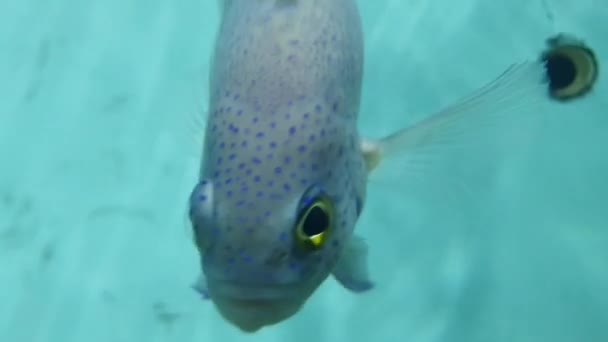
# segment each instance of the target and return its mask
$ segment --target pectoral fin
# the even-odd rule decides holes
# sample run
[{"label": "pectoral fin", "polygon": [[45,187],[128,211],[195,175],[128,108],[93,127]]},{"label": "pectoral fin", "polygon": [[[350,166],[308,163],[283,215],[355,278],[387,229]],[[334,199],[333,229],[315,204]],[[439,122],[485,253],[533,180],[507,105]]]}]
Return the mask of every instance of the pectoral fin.
[{"label": "pectoral fin", "polygon": [[463,157],[476,156],[471,152],[475,148],[498,141],[498,136],[510,129],[512,132],[525,127],[532,120],[539,117],[540,105],[547,97],[546,71],[543,62],[530,61],[513,65],[497,78],[456,103],[409,127],[400,130],[382,139],[376,140],[366,139],[361,142],[361,149],[369,171],[383,165],[385,159],[396,159],[413,166],[426,168],[422,172],[427,171],[432,162],[440,160],[447,155],[467,148],[466,153],[461,153]]},{"label": "pectoral fin", "polygon": [[381,148],[379,143],[370,139],[361,139],[361,149],[368,172],[368,173],[377,167],[381,160],[382,156]]},{"label": "pectoral fin", "polygon": [[333,272],[333,274],[337,281],[346,288],[354,292],[363,292],[373,288],[373,283],[369,278],[367,260],[367,246],[363,239],[357,236],[353,236],[349,242],[345,247],[338,263]]}]

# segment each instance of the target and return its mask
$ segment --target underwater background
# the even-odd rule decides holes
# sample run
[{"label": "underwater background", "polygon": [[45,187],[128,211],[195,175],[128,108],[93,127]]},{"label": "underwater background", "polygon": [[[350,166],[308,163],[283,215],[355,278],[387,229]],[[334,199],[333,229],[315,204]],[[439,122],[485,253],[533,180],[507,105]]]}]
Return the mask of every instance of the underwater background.
[{"label": "underwater background", "polygon": [[[569,103],[547,102],[540,122],[513,133],[497,153],[462,156],[438,165],[434,171],[398,170],[370,182],[366,207],[356,229],[370,244],[370,271],[376,286],[372,292],[358,295],[346,291],[330,277],[294,318],[247,336],[222,320],[210,302],[202,301],[190,287],[200,269],[187,218],[187,198],[196,180],[208,87],[209,57],[220,18],[216,0],[53,0],[0,0],[0,342],[242,341],[608,341],[608,99],[604,73],[590,95]],[[512,62],[538,57],[549,37],[562,31],[581,38],[596,51],[601,66],[608,53],[608,0],[384,0],[359,0],[365,35],[365,72],[359,124],[362,135],[377,138],[420,120],[496,77]]]}]

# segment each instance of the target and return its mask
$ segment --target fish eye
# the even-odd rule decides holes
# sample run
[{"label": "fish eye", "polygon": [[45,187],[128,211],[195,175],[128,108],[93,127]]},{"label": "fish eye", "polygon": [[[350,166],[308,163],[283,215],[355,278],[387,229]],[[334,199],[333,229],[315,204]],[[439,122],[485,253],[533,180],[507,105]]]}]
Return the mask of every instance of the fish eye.
[{"label": "fish eye", "polygon": [[579,39],[562,34],[547,39],[548,47],[541,56],[542,61],[545,62],[547,76],[549,83],[549,93],[553,99],[562,101],[569,100],[584,95],[590,91],[597,79],[598,71],[598,64],[594,52]]},{"label": "fish eye", "polygon": [[295,229],[296,241],[304,247],[308,249],[315,250],[319,249],[325,244],[327,237],[333,226],[334,216],[334,209],[330,198],[325,195],[320,195],[313,198],[301,209]]}]

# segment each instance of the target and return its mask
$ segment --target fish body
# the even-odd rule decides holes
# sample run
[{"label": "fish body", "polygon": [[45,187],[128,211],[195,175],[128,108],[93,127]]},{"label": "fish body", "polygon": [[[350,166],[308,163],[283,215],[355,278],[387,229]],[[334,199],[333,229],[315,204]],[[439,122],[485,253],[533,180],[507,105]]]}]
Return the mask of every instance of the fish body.
[{"label": "fish body", "polygon": [[[211,66],[209,109],[199,181],[190,196],[190,216],[196,245],[200,255],[202,272],[194,288],[213,302],[223,317],[244,331],[251,332],[293,316],[331,273],[346,288],[355,292],[367,291],[374,286],[368,275],[365,242],[354,233],[355,224],[364,207],[368,174],[378,165],[387,150],[414,151],[416,146],[434,144],[434,138],[445,132],[445,123],[463,122],[462,118],[445,111],[411,129],[404,129],[385,139],[374,141],[361,138],[357,130],[363,63],[363,39],[359,14],[354,0],[233,0],[222,2],[221,22]],[[463,118],[472,117],[470,107]]]},{"label": "fish body", "polygon": [[[335,268],[344,248],[348,243],[364,201],[367,171],[356,128],[362,75],[363,45],[359,16],[353,0],[320,1],[269,1],[234,0],[225,5],[212,63],[209,112],[201,172],[201,182],[193,193],[193,221],[209,295],[226,318],[247,330],[253,330],[262,325],[285,318],[295,313],[308,297]],[[332,212],[317,220],[331,219],[324,238],[322,248],[312,248],[294,232],[300,215],[320,197]],[[362,291],[372,286],[366,279],[358,283],[352,282],[348,286]],[[261,311],[261,306],[274,308]]]}]

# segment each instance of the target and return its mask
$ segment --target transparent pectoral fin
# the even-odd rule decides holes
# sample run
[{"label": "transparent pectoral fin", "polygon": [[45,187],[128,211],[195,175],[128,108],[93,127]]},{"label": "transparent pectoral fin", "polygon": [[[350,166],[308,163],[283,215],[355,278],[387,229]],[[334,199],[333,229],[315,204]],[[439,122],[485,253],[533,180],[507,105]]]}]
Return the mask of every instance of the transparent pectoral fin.
[{"label": "transparent pectoral fin", "polygon": [[381,160],[382,156],[379,142],[369,139],[361,139],[361,150],[368,172],[372,171],[377,167]]},{"label": "transparent pectoral fin", "polygon": [[208,117],[208,110],[205,104],[208,99],[199,95],[204,89],[197,88],[187,89],[186,101],[182,101],[183,105],[173,109],[170,117],[161,127],[160,135],[167,144],[167,150],[173,151],[172,160],[182,158],[190,163],[196,164],[200,161],[203,145],[206,127],[206,121]]},{"label": "transparent pectoral fin", "polygon": [[337,281],[346,288],[354,292],[363,292],[373,288],[373,284],[369,277],[367,258],[367,245],[359,236],[353,236],[345,248],[339,261],[333,272],[333,274]]},{"label": "transparent pectoral fin", "polygon": [[495,157],[500,148],[509,148],[509,144],[521,142],[528,137],[537,120],[541,117],[543,104],[547,99],[546,93],[547,89],[544,63],[532,61],[512,65],[502,74],[494,80],[452,105],[407,128],[398,131],[382,139],[362,141],[363,154],[371,169],[382,169],[380,179],[386,178],[385,172],[393,175],[387,178],[393,179],[397,176],[403,181],[413,177],[425,177],[448,165],[472,165],[476,161]]}]

